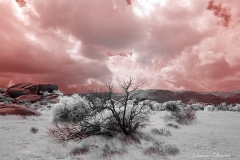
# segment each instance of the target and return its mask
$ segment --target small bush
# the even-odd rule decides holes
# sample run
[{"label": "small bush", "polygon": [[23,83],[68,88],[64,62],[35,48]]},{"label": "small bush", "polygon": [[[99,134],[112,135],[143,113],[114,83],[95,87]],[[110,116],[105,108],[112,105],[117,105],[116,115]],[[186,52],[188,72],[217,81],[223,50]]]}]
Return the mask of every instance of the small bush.
[{"label": "small bush", "polygon": [[149,141],[147,142],[154,141],[154,139],[151,135],[141,132],[136,132],[138,133],[134,133],[138,136],[139,136],[139,139]]},{"label": "small bush", "polygon": [[172,112],[172,114],[174,118],[175,119],[177,120],[175,121],[181,124],[188,124],[195,119],[196,119],[196,114],[195,116],[196,111],[194,110],[182,110],[184,111],[180,111]]},{"label": "small bush", "polygon": [[191,121],[195,119],[196,119],[196,111],[194,110],[185,110],[186,118]]},{"label": "small bush", "polygon": [[225,102],[220,103],[217,107],[216,106],[217,110],[227,111],[228,109],[227,103]]},{"label": "small bush", "polygon": [[103,149],[103,157],[109,157],[110,155],[110,157],[117,154],[122,154],[122,151],[120,151],[115,148],[111,147],[107,144],[106,143]]},{"label": "small bush", "polygon": [[187,107],[188,109],[195,110],[201,110],[199,109],[203,110],[204,108],[201,104],[197,103],[193,104],[192,104]]},{"label": "small bush", "polygon": [[39,104],[35,103],[33,104],[32,104],[28,107],[35,110],[37,110],[41,108],[43,107]]},{"label": "small bush", "polygon": [[212,105],[206,105],[208,106],[204,107],[204,111],[214,111],[215,109],[216,108]]},{"label": "small bush", "polygon": [[178,129],[182,128],[178,125],[171,122],[167,123],[167,126],[177,129]]},{"label": "small bush", "polygon": [[157,102],[153,104],[153,110],[159,111],[164,110],[161,103],[157,103]]},{"label": "small bush", "polygon": [[91,110],[91,109],[88,102],[85,98],[78,96],[80,95],[75,94],[74,95],[61,97],[59,103],[55,104],[52,109],[53,109],[53,121],[56,122],[76,122],[84,118]]},{"label": "small bush", "polygon": [[73,156],[77,155],[80,155],[85,154],[89,152],[89,146],[85,145],[81,146],[83,147],[76,147],[70,151],[70,155],[75,155]]},{"label": "small bush", "polygon": [[181,110],[180,106],[179,108],[179,103],[176,101],[170,101],[166,102],[165,106],[166,105],[165,109],[168,111],[175,112]]},{"label": "small bush", "polygon": [[165,128],[160,129],[154,128],[153,130],[152,128],[152,133],[156,135],[162,135],[167,136],[171,136],[171,135],[170,131],[165,129]]},{"label": "small bush", "polygon": [[31,127],[30,132],[34,134],[36,134],[38,131],[38,129],[34,127]]},{"label": "small bush", "polygon": [[136,144],[141,144],[142,135],[137,133],[136,133],[129,135],[125,135],[121,133],[117,133],[114,137],[116,137],[122,142],[126,144],[133,144],[138,143]]},{"label": "small bush", "polygon": [[144,152],[144,154],[149,155],[156,154],[164,156],[165,155],[163,150],[158,146],[149,146],[151,147],[147,147]]},{"label": "small bush", "polygon": [[164,119],[165,119],[166,122],[174,120],[172,121],[174,121],[181,124],[190,124],[195,118],[196,120],[196,114],[195,116],[196,111],[195,110],[187,109],[182,109],[184,110],[180,110],[171,112],[171,114],[169,115],[165,115]]},{"label": "small bush", "polygon": [[232,106],[232,111],[236,111],[240,112],[240,104],[236,104],[233,108]]},{"label": "small bush", "polygon": [[175,155],[179,153],[181,151],[174,145],[172,145],[168,144],[164,146],[164,150],[166,154]]},{"label": "small bush", "polygon": [[40,102],[41,105],[47,105],[48,101],[46,99],[42,99]]},{"label": "small bush", "polygon": [[162,148],[163,143],[155,142],[154,143],[152,146],[148,147],[144,150],[144,154],[147,155],[157,154],[158,155],[165,156],[166,154],[163,147]]}]

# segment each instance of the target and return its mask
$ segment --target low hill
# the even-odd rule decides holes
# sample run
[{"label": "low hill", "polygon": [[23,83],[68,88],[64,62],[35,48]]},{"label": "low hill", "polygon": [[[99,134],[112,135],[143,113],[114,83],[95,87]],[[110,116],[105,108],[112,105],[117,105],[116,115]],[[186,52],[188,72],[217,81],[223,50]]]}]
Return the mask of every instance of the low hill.
[{"label": "low hill", "polygon": [[222,102],[226,102],[229,104],[231,104],[240,103],[240,90],[236,91],[228,92],[204,92],[184,91],[177,91],[175,92],[167,90],[160,90],[152,89],[150,90],[139,90],[135,92],[137,92],[135,98],[142,99],[148,99],[157,101],[162,103],[163,102],[174,100],[180,100],[184,103],[185,103],[192,99],[196,99],[200,102],[207,103],[218,104]]}]

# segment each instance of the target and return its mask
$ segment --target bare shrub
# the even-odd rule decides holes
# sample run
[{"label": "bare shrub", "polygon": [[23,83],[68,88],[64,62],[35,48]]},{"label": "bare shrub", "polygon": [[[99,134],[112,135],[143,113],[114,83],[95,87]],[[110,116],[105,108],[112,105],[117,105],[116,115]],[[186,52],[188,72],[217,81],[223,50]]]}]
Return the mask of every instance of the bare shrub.
[{"label": "bare shrub", "polygon": [[72,140],[75,141],[81,140],[84,138],[95,135],[102,135],[111,136],[113,135],[109,132],[104,132],[103,130],[102,132],[100,127],[96,125],[89,125],[84,122],[76,122],[72,123],[64,123],[60,125],[56,123],[55,122],[54,127],[50,128],[48,128],[48,135],[51,137],[55,138],[54,141],[58,143],[60,143]]},{"label": "bare shrub", "polygon": [[84,145],[80,147],[76,147],[74,148],[70,151],[70,155],[75,155],[73,156],[85,154],[89,152],[90,150],[89,151],[89,146],[85,145]]},{"label": "bare shrub", "polygon": [[[48,128],[49,133],[48,134],[56,139],[57,142],[62,142],[72,140],[80,140],[87,137],[94,135],[105,135],[112,136],[118,133],[122,133],[132,138],[138,129],[140,127],[144,127],[149,120],[149,106],[138,103],[137,101],[133,99],[133,92],[138,89],[139,85],[133,85],[133,81],[130,77],[129,81],[124,81],[120,87],[123,91],[123,98],[118,101],[112,98],[114,89],[112,85],[106,83],[105,89],[96,90],[91,92],[90,97],[85,98],[78,95],[66,96],[61,97],[59,103],[55,104],[53,108],[53,121],[55,122],[55,126],[52,128]],[[92,95],[95,98],[91,98]]]}]

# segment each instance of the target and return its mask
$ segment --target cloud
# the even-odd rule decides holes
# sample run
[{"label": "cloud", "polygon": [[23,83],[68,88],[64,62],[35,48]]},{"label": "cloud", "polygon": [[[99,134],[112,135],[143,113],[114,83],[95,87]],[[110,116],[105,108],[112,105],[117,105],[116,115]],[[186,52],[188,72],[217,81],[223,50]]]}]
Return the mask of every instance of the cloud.
[{"label": "cloud", "polygon": [[222,19],[221,24],[226,27],[228,27],[231,17],[231,15],[227,9],[226,7],[222,7],[222,4],[216,4],[214,0],[213,0],[209,1],[209,3],[207,9],[213,11],[214,15],[221,18]]},{"label": "cloud", "polygon": [[239,1],[235,0],[224,1],[220,0],[211,1],[207,0],[196,1],[186,0],[176,1],[147,1],[136,0],[132,1],[118,0],[90,0],[86,1],[50,0],[32,1],[28,0],[0,1],[1,18],[0,29],[0,84],[5,85],[22,82],[45,83],[56,83],[65,93],[86,91],[90,87],[98,87],[104,82],[120,83],[123,78],[131,76],[138,82],[144,84],[143,89],[156,88],[160,89],[179,90],[184,89],[202,91],[220,90],[225,91],[239,89],[240,64],[239,63],[240,57],[238,53],[240,42],[239,36],[240,24],[240,18]]}]

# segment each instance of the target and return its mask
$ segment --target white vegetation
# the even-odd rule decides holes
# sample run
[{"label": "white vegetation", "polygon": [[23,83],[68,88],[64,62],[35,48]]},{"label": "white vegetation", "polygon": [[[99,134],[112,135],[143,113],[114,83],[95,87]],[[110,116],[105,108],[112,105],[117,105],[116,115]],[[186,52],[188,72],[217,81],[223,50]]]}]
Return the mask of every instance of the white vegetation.
[{"label": "white vegetation", "polygon": [[[93,160],[91,159],[110,160],[150,160],[169,159],[174,160],[189,159],[194,159],[194,153],[199,153],[199,155],[207,155],[211,156],[215,153],[219,152],[220,155],[231,156],[224,159],[238,159],[240,155],[239,149],[240,139],[235,137],[240,134],[240,124],[236,119],[240,118],[239,112],[209,112],[197,111],[197,120],[194,124],[187,126],[181,124],[181,129],[176,129],[172,127],[168,127],[166,122],[161,117],[162,117],[169,113],[165,111],[154,111],[154,115],[150,115],[150,120],[149,125],[139,131],[145,134],[145,138],[142,138],[141,143],[128,143],[120,140],[124,137],[120,135],[113,138],[106,138],[102,136],[94,136],[86,138],[79,142],[71,141],[61,144],[52,143],[52,139],[47,136],[47,127],[51,127],[52,115],[53,117],[52,110],[46,108],[42,111],[39,111],[44,115],[37,117],[4,116],[0,116],[0,139],[1,143],[0,148],[1,152],[0,153],[1,160],[18,159],[22,159],[37,160],[41,159],[46,160],[53,160],[60,159],[64,160],[77,159]],[[150,132],[155,128],[164,128],[171,133],[171,136],[157,135]],[[73,151],[79,148],[85,148],[86,146],[89,148],[89,152],[82,154],[70,155]],[[157,143],[163,146],[165,156],[158,155],[159,150]],[[32,127],[38,128],[38,132],[34,134],[30,132]],[[165,153],[175,153],[178,149],[180,150],[180,154],[173,155]],[[150,154],[145,154],[145,151],[149,151]],[[155,150],[157,154],[153,153],[150,152]],[[218,159],[216,157],[211,159]]]},{"label": "white vegetation", "polygon": [[[211,156],[218,151],[220,155],[229,156],[236,159],[240,156],[239,149],[240,139],[235,136],[240,134],[240,125],[236,119],[239,119],[239,113],[233,112],[222,112],[219,110],[240,111],[240,104],[236,104],[235,106],[222,103],[217,106],[209,105],[203,108],[205,112],[198,110],[204,107],[200,104],[193,104],[184,108],[182,101],[172,101],[161,103],[149,100],[138,102],[134,99],[128,99],[125,104],[120,101],[109,99],[94,98],[94,101],[90,101],[85,97],[74,94],[70,96],[64,96],[59,93],[59,103],[52,104],[52,109],[39,105],[35,108],[44,115],[36,117],[4,116],[0,117],[0,140],[2,144],[0,147],[0,154],[1,160],[16,159],[27,159],[36,160],[40,159],[47,160],[61,159],[65,160],[74,159],[82,159],[89,160],[93,159],[116,160],[147,160],[170,159],[174,160],[181,159],[195,159],[194,153],[197,153]],[[106,136],[92,135],[87,137],[83,137],[80,141],[66,141],[60,144],[53,143],[53,139],[47,135],[48,131],[46,127],[51,128],[53,123],[50,122],[81,122],[74,126],[80,130],[78,124],[84,125],[89,124],[97,124],[99,128],[98,133],[108,133],[112,124],[116,125],[118,122],[114,117],[113,113],[117,113],[121,117],[125,116],[126,121],[132,118],[133,109],[136,114],[132,120],[133,124],[144,124],[145,128],[138,127],[138,132],[134,133],[130,139],[121,132],[111,138]],[[184,117],[188,111],[196,111],[197,119],[194,124],[188,126],[177,123],[178,119]],[[177,109],[169,112],[165,111],[170,106],[177,106]],[[177,121],[166,122],[163,117],[167,116],[171,119],[172,118]],[[114,112],[110,109],[114,106]],[[208,112],[218,110],[218,112]],[[168,115],[172,112],[171,116]]]}]

